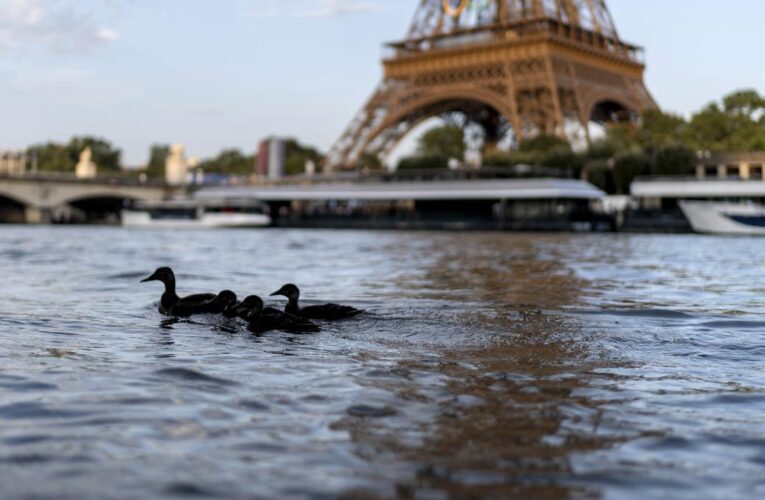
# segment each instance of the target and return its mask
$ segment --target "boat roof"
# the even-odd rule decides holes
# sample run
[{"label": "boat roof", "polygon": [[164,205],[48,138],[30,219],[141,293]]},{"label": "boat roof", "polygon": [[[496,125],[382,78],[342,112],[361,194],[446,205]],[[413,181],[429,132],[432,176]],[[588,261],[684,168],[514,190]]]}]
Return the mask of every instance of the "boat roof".
[{"label": "boat roof", "polygon": [[295,201],[352,200],[386,201],[407,200],[468,200],[527,199],[583,199],[592,200],[602,198],[605,194],[593,185],[581,180],[546,178],[544,179],[511,179],[446,181],[331,183],[321,184],[235,187],[219,187],[202,189],[194,195],[199,199],[229,197],[257,199],[263,201]]},{"label": "boat roof", "polygon": [[138,208],[149,209],[155,208],[172,209],[194,209],[200,207],[211,208],[222,207],[242,208],[257,207],[261,205],[260,201],[250,198],[210,197],[202,199],[194,198],[175,199],[159,201],[139,201],[134,205]]},{"label": "boat roof", "polygon": [[717,179],[681,178],[677,179],[665,178],[659,179],[638,179],[631,184],[631,193],[633,197],[642,198],[719,198],[742,197],[765,197],[765,183],[761,180]]}]

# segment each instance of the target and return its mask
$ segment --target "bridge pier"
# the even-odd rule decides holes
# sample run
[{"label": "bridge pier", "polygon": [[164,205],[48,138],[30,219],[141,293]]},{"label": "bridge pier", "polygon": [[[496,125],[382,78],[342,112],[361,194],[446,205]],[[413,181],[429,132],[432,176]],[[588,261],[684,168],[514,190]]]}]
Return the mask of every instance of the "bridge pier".
[{"label": "bridge pier", "polygon": [[44,208],[31,206],[27,206],[25,209],[25,222],[28,224],[50,224],[52,221],[52,210],[49,208]]}]

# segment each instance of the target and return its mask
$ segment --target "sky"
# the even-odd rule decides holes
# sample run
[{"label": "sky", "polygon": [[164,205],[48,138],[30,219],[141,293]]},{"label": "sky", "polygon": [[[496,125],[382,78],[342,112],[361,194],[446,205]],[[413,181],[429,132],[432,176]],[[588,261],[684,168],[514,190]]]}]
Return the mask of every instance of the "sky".
[{"label": "sky", "polygon": [[[151,143],[182,143],[191,157],[209,157],[228,147],[254,153],[259,139],[272,134],[297,137],[300,141],[327,150],[373,90],[381,76],[382,43],[404,37],[418,0],[0,0],[0,149],[17,148],[51,140],[65,143],[74,135],[97,135],[121,147],[126,165],[145,164]],[[765,66],[762,48],[765,3],[761,0],[732,0],[728,5],[717,0],[612,0],[608,3],[622,39],[646,47],[647,86],[663,109],[686,115],[738,88],[754,88],[765,94]]]}]

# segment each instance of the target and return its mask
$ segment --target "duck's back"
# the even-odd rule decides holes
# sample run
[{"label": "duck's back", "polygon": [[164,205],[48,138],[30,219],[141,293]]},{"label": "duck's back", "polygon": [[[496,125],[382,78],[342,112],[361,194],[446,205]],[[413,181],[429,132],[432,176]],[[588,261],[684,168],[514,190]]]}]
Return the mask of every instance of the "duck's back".
[{"label": "duck's back", "polygon": [[329,303],[331,304],[308,306],[301,309],[299,313],[301,317],[310,319],[325,320],[334,320],[347,318],[355,316],[363,312],[363,311],[352,307]]}]

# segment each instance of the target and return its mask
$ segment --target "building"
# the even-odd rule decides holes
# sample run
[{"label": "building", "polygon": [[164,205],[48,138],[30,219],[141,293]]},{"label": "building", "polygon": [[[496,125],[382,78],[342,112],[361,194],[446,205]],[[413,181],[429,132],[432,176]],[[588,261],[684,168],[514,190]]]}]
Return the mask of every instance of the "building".
[{"label": "building", "polygon": [[0,175],[18,176],[23,175],[26,171],[27,157],[24,152],[15,150],[0,150]]},{"label": "building", "polygon": [[765,180],[763,173],[763,168],[765,165],[765,151],[757,152],[729,153],[714,153],[705,152],[699,154],[699,161],[696,168],[696,176],[701,179],[717,178],[722,179],[728,179]]},{"label": "building", "polygon": [[256,174],[261,177],[276,180],[281,178],[285,175],[286,157],[286,141],[276,137],[271,137],[261,141],[258,150]]}]

